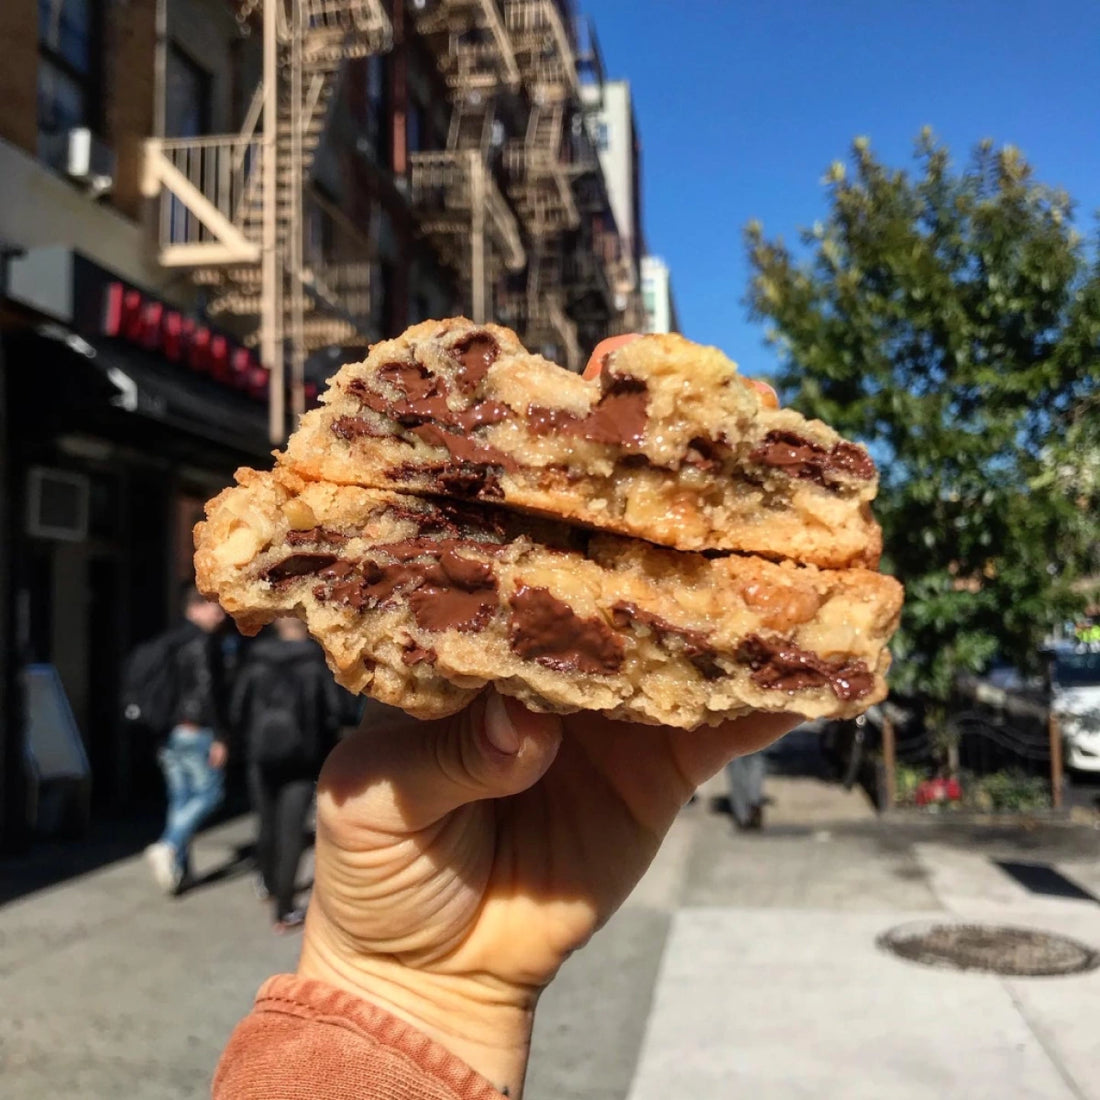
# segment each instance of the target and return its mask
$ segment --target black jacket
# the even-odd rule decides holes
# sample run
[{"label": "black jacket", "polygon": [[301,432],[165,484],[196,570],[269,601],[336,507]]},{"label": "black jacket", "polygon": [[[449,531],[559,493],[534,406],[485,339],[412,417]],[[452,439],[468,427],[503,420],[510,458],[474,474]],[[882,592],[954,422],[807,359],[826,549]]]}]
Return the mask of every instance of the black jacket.
[{"label": "black jacket", "polygon": [[293,685],[293,709],[301,741],[303,758],[307,767],[317,770],[337,739],[345,706],[344,693],[335,682],[318,645],[311,640],[285,641],[276,637],[262,637],[250,647],[246,661],[236,681],[230,705],[230,719],[235,730],[242,734],[250,760],[256,759],[267,712],[278,680],[280,697],[286,694],[286,684]]},{"label": "black jacket", "polygon": [[190,621],[186,621],[173,632],[177,639],[174,651],[174,661],[177,686],[175,724],[186,723],[213,729],[219,738],[225,740],[227,732],[227,695],[225,669],[220,635],[207,633]]}]

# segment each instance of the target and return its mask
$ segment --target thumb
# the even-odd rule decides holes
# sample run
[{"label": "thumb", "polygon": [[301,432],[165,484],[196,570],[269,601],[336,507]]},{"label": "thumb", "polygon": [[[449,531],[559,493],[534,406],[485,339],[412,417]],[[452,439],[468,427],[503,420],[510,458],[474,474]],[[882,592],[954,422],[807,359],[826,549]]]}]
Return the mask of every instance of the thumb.
[{"label": "thumb", "polygon": [[516,701],[489,689],[465,710],[446,719],[428,722],[404,721],[363,730],[339,745],[330,756],[319,779],[319,807],[334,801],[342,817],[350,817],[363,828],[400,834],[414,832],[432,825],[457,808],[476,801],[505,797],[524,791],[540,779],[552,764],[561,740],[561,721],[557,716],[530,712]]}]

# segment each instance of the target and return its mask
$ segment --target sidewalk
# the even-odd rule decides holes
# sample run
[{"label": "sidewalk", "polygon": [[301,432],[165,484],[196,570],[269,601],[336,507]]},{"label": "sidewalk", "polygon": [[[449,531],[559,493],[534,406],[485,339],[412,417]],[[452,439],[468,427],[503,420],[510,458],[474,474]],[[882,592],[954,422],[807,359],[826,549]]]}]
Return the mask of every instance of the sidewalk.
[{"label": "sidewalk", "polygon": [[[783,1100],[806,1097],[1100,1099],[1099,971],[1079,977],[1011,980],[925,969],[880,953],[874,939],[887,928],[922,917],[981,919],[1060,931],[1100,947],[1100,875],[1095,858],[1098,833],[1082,829],[996,830],[887,826],[868,816],[861,798],[806,778],[769,779],[769,826],[759,835],[739,834],[709,804],[721,781],[681,814],[651,871],[619,915],[567,964],[540,1004],[526,1100],[726,1100],[743,1097]],[[294,967],[299,940],[271,935],[267,909],[256,901],[239,852],[251,839],[250,823],[242,818],[204,834],[196,850],[197,872],[216,877],[174,902],[155,893],[140,858],[132,858],[0,907],[0,1095],[16,1100],[62,1095],[160,1100],[207,1095],[212,1069],[229,1032],[267,975]],[[1078,897],[1037,894],[997,865],[996,859],[1049,868],[1080,888]]]},{"label": "sidewalk", "polygon": [[[540,1007],[528,1096],[537,1100],[661,1100],[689,1096],[693,1100],[839,1098],[978,1100],[1008,1097],[1041,1100],[1100,1099],[1100,1034],[1094,1014],[1100,999],[1100,972],[1065,978],[1010,979],[923,968],[881,952],[874,943],[882,931],[924,918],[988,921],[1064,933],[1100,949],[1100,906],[1086,892],[1100,896],[1095,832],[1080,829],[1006,830],[882,827],[813,779],[769,781],[774,828],[759,835],[739,834],[700,803],[684,812],[652,872],[626,908],[565,968]],[[998,858],[1047,867],[1080,887],[1086,898],[1043,897],[1017,883],[997,865]]]}]

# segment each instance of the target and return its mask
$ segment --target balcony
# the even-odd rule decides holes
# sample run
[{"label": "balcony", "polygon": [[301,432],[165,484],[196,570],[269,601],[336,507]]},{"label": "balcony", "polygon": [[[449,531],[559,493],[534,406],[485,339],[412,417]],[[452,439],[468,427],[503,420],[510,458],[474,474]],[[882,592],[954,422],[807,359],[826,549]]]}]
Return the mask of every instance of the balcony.
[{"label": "balcony", "polygon": [[450,249],[452,263],[461,272],[470,267],[463,243],[476,231],[475,223],[483,220],[485,232],[507,270],[518,271],[524,266],[526,257],[516,220],[478,150],[450,150],[413,153],[410,157],[411,202],[418,215],[422,232],[434,238],[459,238],[458,256]]},{"label": "balcony", "polygon": [[261,138],[231,135],[181,139],[152,139],[146,142],[142,188],[144,196],[157,199],[156,242],[159,263],[167,267],[256,264],[260,261],[260,244],[258,228],[249,216],[261,152]]},{"label": "balcony", "polygon": [[461,93],[476,91],[490,92],[502,87],[515,91],[520,87],[520,72],[498,0],[436,0],[414,15],[416,29],[433,48],[439,68],[449,87]]},{"label": "balcony", "polygon": [[512,37],[517,61],[523,81],[532,92],[532,99],[538,102],[579,96],[579,82],[576,56],[572,36],[556,0],[505,0],[506,25]]}]

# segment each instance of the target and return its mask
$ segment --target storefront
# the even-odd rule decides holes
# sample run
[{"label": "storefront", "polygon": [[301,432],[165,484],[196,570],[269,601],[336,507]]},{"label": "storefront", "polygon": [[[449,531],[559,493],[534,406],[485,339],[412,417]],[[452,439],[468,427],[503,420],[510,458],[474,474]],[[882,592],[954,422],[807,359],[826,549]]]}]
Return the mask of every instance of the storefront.
[{"label": "storefront", "polygon": [[4,331],[5,403],[8,413],[6,465],[18,623],[16,634],[24,662],[49,662],[58,670],[91,763],[94,807],[109,813],[162,797],[151,745],[134,745],[118,720],[117,687],[122,659],[135,643],[159,631],[174,618],[180,585],[191,577],[191,527],[201,516],[203,502],[230,481],[237,465],[270,463],[266,426],[267,375],[250,350],[73,253],[54,250],[23,269],[13,264],[8,299],[23,311],[24,323]]}]

